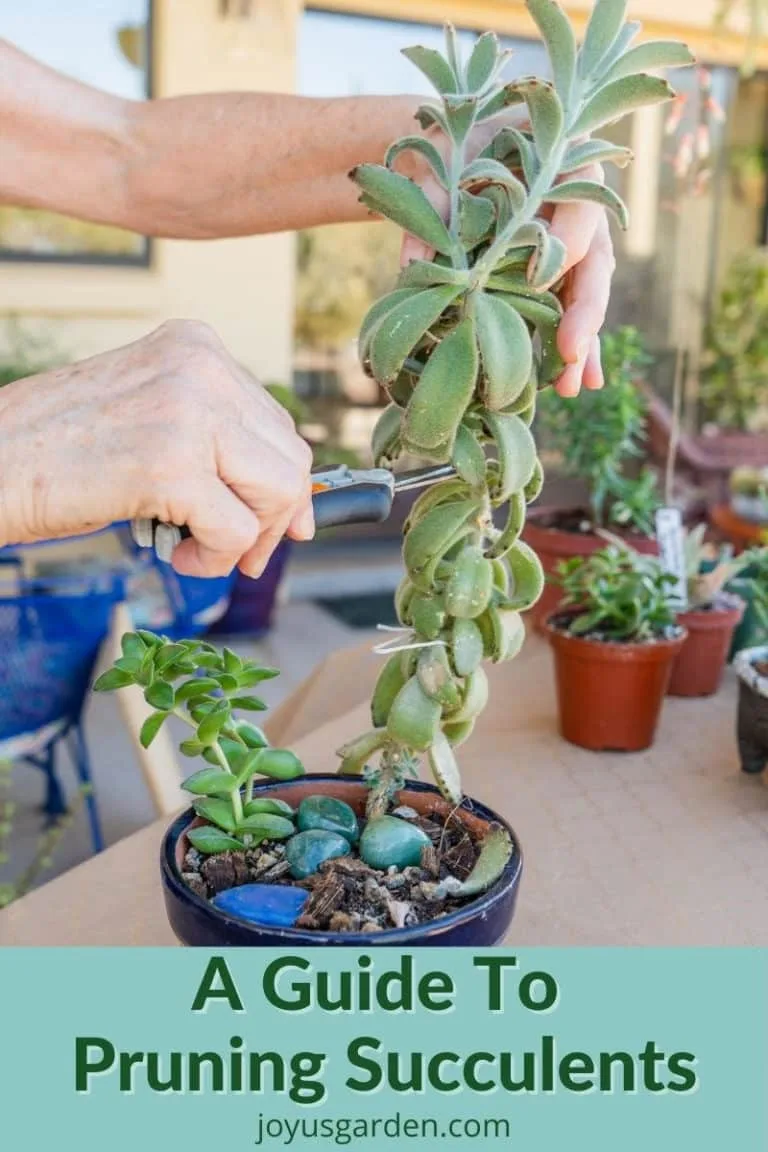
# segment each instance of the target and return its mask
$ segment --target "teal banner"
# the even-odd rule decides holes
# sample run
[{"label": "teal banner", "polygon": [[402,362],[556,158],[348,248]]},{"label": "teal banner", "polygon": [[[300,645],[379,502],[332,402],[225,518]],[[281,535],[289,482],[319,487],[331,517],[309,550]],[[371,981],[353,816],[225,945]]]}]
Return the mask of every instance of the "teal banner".
[{"label": "teal banner", "polygon": [[593,1152],[672,1150],[766,1152],[768,1144],[768,954],[757,950],[492,950],[261,951],[6,949],[1,953],[0,1077],[1,1147],[17,1152],[73,1147],[80,1152],[175,1152],[355,1148],[370,1152],[404,1148],[475,1152],[480,1149],[542,1152],[587,1147]]}]

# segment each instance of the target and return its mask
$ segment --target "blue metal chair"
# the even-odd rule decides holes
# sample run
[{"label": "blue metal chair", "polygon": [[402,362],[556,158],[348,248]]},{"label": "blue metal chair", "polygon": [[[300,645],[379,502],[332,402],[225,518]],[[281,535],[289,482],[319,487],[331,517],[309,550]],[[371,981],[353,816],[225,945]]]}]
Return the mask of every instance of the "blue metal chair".
[{"label": "blue metal chair", "polygon": [[15,575],[0,597],[0,757],[32,764],[44,773],[47,787],[44,811],[53,818],[67,809],[57,770],[58,745],[66,742],[81,783],[87,786],[86,802],[94,851],[99,851],[104,847],[96,800],[92,792],[90,764],[82,724],[83,709],[100,648],[108,632],[112,610],[123,597],[122,576],[112,573],[94,577],[27,579]]},{"label": "blue metal chair", "polygon": [[[103,531],[116,534],[123,553],[122,560],[104,565],[95,572],[74,570],[61,575],[23,577],[25,554],[56,547],[53,542],[0,549],[0,758],[30,763],[43,772],[46,780],[45,812],[52,819],[67,809],[57,767],[59,745],[66,743],[81,782],[87,786],[86,802],[94,851],[101,851],[104,846],[96,799],[92,792],[90,762],[82,721],[83,713],[100,648],[108,634],[114,605],[126,599],[135,627],[151,627],[174,639],[198,636],[226,612],[236,573],[226,578],[210,580],[182,577],[148,551],[136,549],[127,524],[117,524]],[[162,589],[159,619],[143,620],[140,602],[131,603],[131,589],[149,574]]]}]

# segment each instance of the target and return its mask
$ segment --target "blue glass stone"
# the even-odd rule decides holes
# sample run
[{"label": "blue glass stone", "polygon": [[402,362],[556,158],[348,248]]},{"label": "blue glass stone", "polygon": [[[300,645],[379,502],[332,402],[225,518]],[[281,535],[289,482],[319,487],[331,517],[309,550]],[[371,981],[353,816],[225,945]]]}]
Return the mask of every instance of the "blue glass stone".
[{"label": "blue glass stone", "polygon": [[350,854],[350,845],[348,840],[339,834],[315,829],[298,833],[286,842],[285,856],[291,867],[291,873],[295,879],[303,879],[317,872],[321,864],[328,860],[344,856]]},{"label": "blue glass stone", "polygon": [[372,820],[365,826],[360,843],[360,854],[364,862],[374,869],[381,870],[394,866],[398,869],[419,865],[423,848],[432,842],[422,829],[413,824],[389,815],[385,815]]},{"label": "blue glass stone", "polygon": [[227,890],[216,895],[212,903],[217,909],[226,914],[261,926],[278,927],[289,927],[294,925],[309,897],[309,893],[301,889],[288,886],[261,884],[250,884]]},{"label": "blue glass stone", "polygon": [[297,825],[299,831],[319,830],[335,833],[342,836],[351,843],[355,843],[360,835],[357,817],[350,805],[331,796],[315,795],[304,798],[298,809]]}]

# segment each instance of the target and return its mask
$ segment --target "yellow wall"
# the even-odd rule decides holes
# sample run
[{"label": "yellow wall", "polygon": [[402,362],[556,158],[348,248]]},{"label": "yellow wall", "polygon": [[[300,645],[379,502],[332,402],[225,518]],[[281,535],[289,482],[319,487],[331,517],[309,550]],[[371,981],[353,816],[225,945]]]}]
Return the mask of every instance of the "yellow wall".
[{"label": "yellow wall", "polygon": [[[0,268],[0,313],[14,312],[39,322],[68,356],[85,356],[135,339],[170,317],[200,318],[214,325],[232,352],[264,379],[288,380],[291,362],[293,294],[294,238],[285,235],[210,242],[156,241],[151,269],[2,264]],[[295,41],[300,0],[258,0],[250,19],[220,19],[218,0],[155,0],[155,92],[158,97],[203,91],[249,89],[290,92],[295,86]]]}]

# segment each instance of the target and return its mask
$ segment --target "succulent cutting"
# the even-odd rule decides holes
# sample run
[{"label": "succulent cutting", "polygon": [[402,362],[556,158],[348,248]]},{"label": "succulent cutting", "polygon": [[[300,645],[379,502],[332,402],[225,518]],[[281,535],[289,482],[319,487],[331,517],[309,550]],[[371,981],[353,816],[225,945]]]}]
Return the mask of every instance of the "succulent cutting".
[{"label": "succulent cutting", "polygon": [[[405,525],[403,555],[406,574],[396,594],[397,613],[410,645],[391,655],[381,671],[372,699],[372,729],[340,750],[342,773],[367,772],[371,786],[369,816],[378,815],[425,754],[443,795],[458,805],[463,795],[454,749],[467,739],[489,696],[484,663],[514,659],[524,642],[523,612],[542,594],[543,572],[536,556],[520,539],[528,504],[539,495],[544,477],[531,430],[538,391],[553,382],[563,368],[557,347],[561,287],[567,252],[542,215],[551,205],[596,201],[627,227],[627,209],[614,190],[584,176],[584,169],[605,163],[628,164],[631,152],[593,134],[638,108],[668,100],[675,94],[667,81],[646,71],[691,64],[689,49],[673,40],[634,44],[641,26],[625,22],[627,0],[597,0],[580,48],[568,18],[555,0],[526,0],[548,50],[553,82],[531,76],[507,83],[503,75],[508,56],[493,33],[482,35],[464,62],[453,29],[447,29],[445,54],[420,46],[404,52],[436,88],[438,99],[424,104],[416,116],[424,132],[394,142],[382,165],[363,164],[352,173],[366,207],[422,240],[435,256],[406,266],[394,290],[374,304],[363,321],[359,343],[362,365],[391,398],[372,435],[375,462],[389,467],[404,453],[435,462],[452,462],[457,473],[418,498]],[[448,209],[445,220],[419,186],[394,168],[399,156],[414,151],[445,191]],[[476,128],[496,122],[499,129],[479,154],[475,153]]]}]

